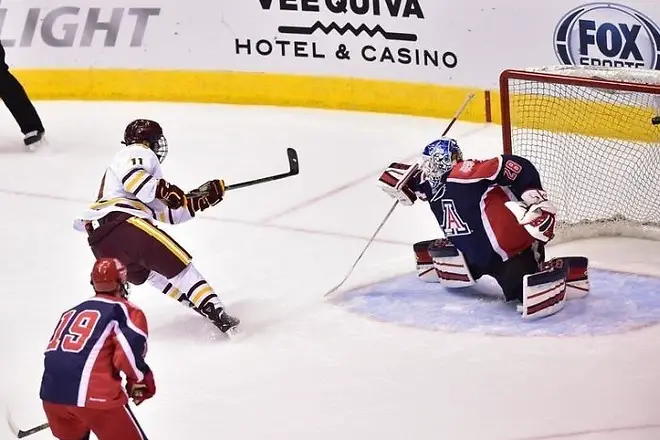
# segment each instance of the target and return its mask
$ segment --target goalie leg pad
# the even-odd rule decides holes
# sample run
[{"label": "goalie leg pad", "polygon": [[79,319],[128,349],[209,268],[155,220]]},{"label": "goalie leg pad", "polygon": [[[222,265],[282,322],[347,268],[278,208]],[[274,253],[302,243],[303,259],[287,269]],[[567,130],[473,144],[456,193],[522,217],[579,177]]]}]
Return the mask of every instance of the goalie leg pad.
[{"label": "goalie leg pad", "polygon": [[581,298],[588,295],[590,288],[588,276],[588,259],[585,257],[578,257],[572,256],[563,258],[567,261],[569,268],[567,279],[567,295],[568,299]]},{"label": "goalie leg pad", "polygon": [[416,261],[417,274],[420,279],[425,282],[441,282],[435,270],[432,258],[429,253],[429,248],[436,240],[427,240],[425,241],[418,242],[413,245]]},{"label": "goalie leg pad", "polygon": [[548,316],[556,313],[564,308],[567,299],[566,290],[566,281],[568,274],[568,265],[561,264],[561,267],[553,267],[538,273],[525,275],[523,278],[523,293],[522,316],[523,320],[532,320]]},{"label": "goalie leg pad", "polygon": [[463,254],[446,239],[436,239],[415,243],[413,247],[416,256],[417,274],[422,281],[438,283],[450,288],[460,288],[472,286],[476,283],[475,279],[468,266]]},{"label": "goalie leg pad", "polygon": [[462,253],[447,240],[443,240],[437,240],[429,246],[429,254],[432,259],[434,268],[440,283],[446,287],[453,288],[464,288],[474,285],[476,282]]},{"label": "goalie leg pad", "polygon": [[543,263],[543,269],[560,268],[567,265],[568,269],[566,281],[567,285],[567,298],[570,299],[582,298],[588,295],[590,287],[588,276],[588,258],[580,256],[570,256],[568,257],[561,257],[555,258],[547,262]]}]

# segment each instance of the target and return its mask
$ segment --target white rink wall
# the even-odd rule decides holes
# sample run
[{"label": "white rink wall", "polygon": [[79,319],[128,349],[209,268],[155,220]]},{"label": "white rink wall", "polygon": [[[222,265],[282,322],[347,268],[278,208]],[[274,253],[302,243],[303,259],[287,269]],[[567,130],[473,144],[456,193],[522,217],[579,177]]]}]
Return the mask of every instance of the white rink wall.
[{"label": "white rink wall", "polygon": [[[238,1],[112,0],[97,3],[78,0],[4,0],[0,5],[4,18],[0,33],[13,63],[17,68],[105,68],[215,70],[343,76],[494,88],[501,69],[562,64],[556,53],[563,42],[554,35],[568,13],[587,4],[573,0],[560,0],[549,2],[522,2],[514,0],[453,2],[429,0],[253,0]],[[571,23],[566,40],[576,54],[583,46],[590,60],[609,59],[647,68],[657,67],[660,41],[653,41],[660,18],[660,4],[652,0],[631,0],[620,6],[609,3],[578,16],[578,23]],[[349,52],[349,59],[341,58],[342,47]]]},{"label": "white rink wall", "polygon": [[[3,0],[0,4],[0,36],[6,48],[8,60],[35,97],[49,99],[126,99],[294,105],[450,117],[468,90],[497,92],[499,74],[503,69],[562,64],[588,64],[660,69],[660,3],[653,0],[629,0],[625,4],[589,3],[566,0],[535,2],[474,0],[461,2],[426,0],[246,0],[242,1],[110,0],[96,3],[79,0]],[[499,121],[498,96],[480,95],[466,112],[466,119],[478,122]]]}]

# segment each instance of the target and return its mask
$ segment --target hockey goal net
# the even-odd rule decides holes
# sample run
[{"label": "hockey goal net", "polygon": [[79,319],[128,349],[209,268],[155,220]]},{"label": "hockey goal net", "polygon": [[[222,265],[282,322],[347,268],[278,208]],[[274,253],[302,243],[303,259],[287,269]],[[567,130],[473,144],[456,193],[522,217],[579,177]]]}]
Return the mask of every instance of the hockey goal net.
[{"label": "hockey goal net", "polygon": [[544,187],[559,208],[556,240],[561,241],[598,236],[620,235],[660,240],[660,120],[660,71],[632,69],[561,66],[520,70],[505,70],[500,77],[500,90],[504,151],[528,158],[539,170]]}]

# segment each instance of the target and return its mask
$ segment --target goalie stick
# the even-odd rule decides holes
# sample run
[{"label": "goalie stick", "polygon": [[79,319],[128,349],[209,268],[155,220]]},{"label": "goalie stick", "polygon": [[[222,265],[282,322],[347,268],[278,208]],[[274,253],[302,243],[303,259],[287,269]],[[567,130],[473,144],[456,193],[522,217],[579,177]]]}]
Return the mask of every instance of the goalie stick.
[{"label": "goalie stick", "polygon": [[[337,290],[346,282],[361,259],[375,239],[377,235],[394,211],[399,202],[395,200],[385,217],[371,237],[362,251],[359,255],[346,275],[340,283],[324,294],[325,298]],[[441,137],[444,137],[449,131],[458,119],[467,106],[474,97],[475,93],[470,93],[465,100],[443,132]]]},{"label": "goalie stick", "polygon": [[40,425],[34,427],[27,430],[20,430],[15,424],[12,419],[9,409],[7,407],[6,414],[6,419],[10,429],[16,438],[24,438],[49,428],[49,423],[44,423]]},{"label": "goalie stick", "polygon": [[[296,150],[292,148],[287,148],[287,154],[289,167],[289,171],[287,172],[269,176],[253,180],[241,182],[225,186],[225,191],[242,188],[263,183],[274,181],[293,176],[299,174],[299,165],[298,156]],[[187,197],[195,197],[208,195],[208,194],[197,189],[191,191],[186,194]]]}]

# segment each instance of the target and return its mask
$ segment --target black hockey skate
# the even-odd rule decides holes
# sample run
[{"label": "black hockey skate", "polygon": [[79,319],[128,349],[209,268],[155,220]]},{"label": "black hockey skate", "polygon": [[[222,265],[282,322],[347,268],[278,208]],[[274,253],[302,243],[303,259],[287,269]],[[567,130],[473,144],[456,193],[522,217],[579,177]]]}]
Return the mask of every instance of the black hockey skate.
[{"label": "black hockey skate", "polygon": [[238,328],[236,327],[240,324],[240,320],[227,314],[222,307],[216,308],[212,303],[208,303],[202,307],[202,312],[215,326],[219,328],[221,332],[231,337],[238,333]]},{"label": "black hockey skate", "polygon": [[38,145],[42,142],[45,132],[43,131],[38,131],[34,130],[24,135],[24,144],[30,151],[34,151]]}]

